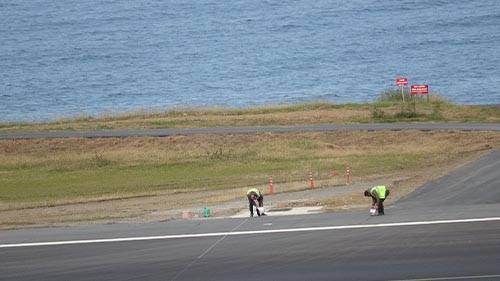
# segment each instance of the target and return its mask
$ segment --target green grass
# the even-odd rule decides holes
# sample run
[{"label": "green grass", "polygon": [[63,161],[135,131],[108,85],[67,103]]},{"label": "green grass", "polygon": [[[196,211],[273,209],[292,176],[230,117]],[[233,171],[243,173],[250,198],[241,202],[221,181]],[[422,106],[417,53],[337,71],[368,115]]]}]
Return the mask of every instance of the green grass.
[{"label": "green grass", "polygon": [[244,162],[240,161],[206,161],[153,165],[142,164],[144,165],[126,166],[112,165],[105,167],[89,169],[59,170],[34,166],[15,169],[5,172],[0,180],[0,199],[4,202],[28,202],[69,200],[73,198],[111,196],[127,196],[136,194],[153,194],[158,191],[176,191],[199,190],[222,189],[254,185],[262,183],[265,174],[270,173],[278,174],[282,171],[292,171],[298,169],[297,164],[292,160],[283,159],[279,161],[269,161],[265,160]]},{"label": "green grass", "polygon": [[429,121],[452,122],[500,122],[500,106],[458,105],[450,102],[437,94],[431,93],[426,96],[421,95],[417,96],[412,96],[404,92],[404,103],[401,93],[396,90],[387,90],[380,94],[379,98],[372,104],[371,113],[371,119],[365,119],[364,122],[395,122],[418,121],[422,122]]},{"label": "green grass", "polygon": [[[316,171],[323,174],[333,167],[342,165],[342,162],[326,161],[319,159],[302,159],[297,162],[295,159],[278,159],[273,161],[261,160],[244,162],[236,161],[214,161],[157,165],[142,165],[123,167],[113,165],[101,168],[69,170],[63,171],[37,167],[32,167],[5,172],[0,180],[0,197],[3,202],[28,202],[70,200],[77,198],[96,198],[104,196],[125,196],[145,194],[152,194],[159,191],[174,191],[225,189],[262,184],[266,179],[268,174],[273,174],[276,181],[284,182],[305,179],[310,166]],[[374,169],[378,164],[369,157],[356,158],[356,161],[369,161],[373,163],[365,163],[366,168]]]},{"label": "green grass", "polygon": [[[446,151],[452,157],[458,157],[463,151],[486,144],[491,146],[498,145],[499,138],[494,133],[440,134],[417,132],[371,132],[290,134],[254,136],[229,136],[207,139],[202,136],[189,138],[151,138],[139,146],[135,140],[123,140],[121,144],[111,139],[100,140],[96,145],[95,140],[85,140],[79,146],[102,147],[104,152],[94,153],[90,151],[82,154],[82,148],[75,145],[78,140],[46,141],[27,141],[18,144],[18,150],[5,155],[6,147],[11,147],[11,141],[0,142],[0,161],[0,203],[19,204],[45,205],[134,196],[154,195],[158,193],[185,192],[200,190],[229,189],[265,184],[271,174],[276,182],[285,183],[307,181],[309,170],[314,173],[316,179],[329,179],[332,170],[344,171],[344,163],[349,163],[356,177],[360,177],[409,170],[415,170],[434,165],[443,157],[441,151]],[[133,149],[139,149],[144,156],[124,158]],[[158,155],[157,160],[148,155]]]}]

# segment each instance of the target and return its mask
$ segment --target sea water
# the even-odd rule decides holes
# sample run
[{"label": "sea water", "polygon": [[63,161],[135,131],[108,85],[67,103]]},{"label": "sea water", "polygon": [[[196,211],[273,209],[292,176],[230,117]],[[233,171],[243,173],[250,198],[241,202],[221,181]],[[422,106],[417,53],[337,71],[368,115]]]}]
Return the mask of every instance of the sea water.
[{"label": "sea water", "polygon": [[41,121],[85,115],[97,116],[101,114],[146,110],[166,110],[209,106],[244,107],[287,104],[314,101],[326,101],[340,103],[373,101],[382,91],[393,87],[396,76],[408,77],[410,84],[428,84],[431,91],[458,103],[471,104],[500,104],[500,0],[374,0],[258,1],[182,0],[92,0],[88,1],[72,0],[1,0],[0,5],[0,121]]}]

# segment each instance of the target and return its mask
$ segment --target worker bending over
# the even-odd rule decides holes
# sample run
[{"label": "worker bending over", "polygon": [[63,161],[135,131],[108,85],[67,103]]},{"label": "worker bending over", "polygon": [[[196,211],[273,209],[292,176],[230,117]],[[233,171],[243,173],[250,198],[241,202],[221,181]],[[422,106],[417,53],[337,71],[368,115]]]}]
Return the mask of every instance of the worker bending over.
[{"label": "worker bending over", "polygon": [[252,188],[247,191],[247,196],[249,203],[250,216],[253,217],[254,213],[253,206],[255,206],[256,210],[258,216],[264,215],[266,214],[260,212],[259,207],[263,207],[263,196],[261,191],[256,188]]},{"label": "worker bending over", "polygon": [[383,203],[389,194],[390,193],[388,188],[384,185],[380,185],[367,189],[364,193],[364,195],[372,198],[372,208],[376,208],[378,212],[378,215],[384,215],[384,207]]}]

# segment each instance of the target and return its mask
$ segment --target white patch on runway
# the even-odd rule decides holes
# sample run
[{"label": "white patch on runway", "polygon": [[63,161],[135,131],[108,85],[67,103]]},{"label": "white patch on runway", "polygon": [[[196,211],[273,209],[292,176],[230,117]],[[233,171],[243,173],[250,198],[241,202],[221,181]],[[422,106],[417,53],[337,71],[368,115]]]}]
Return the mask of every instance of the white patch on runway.
[{"label": "white patch on runway", "polygon": [[246,235],[265,234],[284,233],[305,232],[335,230],[372,228],[391,227],[398,227],[424,225],[446,224],[461,223],[483,222],[494,221],[500,221],[500,217],[491,217],[487,218],[462,219],[450,220],[422,221],[373,224],[343,225],[337,226],[310,227],[302,228],[274,229],[250,231],[219,232],[213,233],[185,234],[156,236],[134,237],[95,239],[83,240],[61,241],[39,242],[11,244],[0,244],[0,248],[30,247],[37,246],[46,246],[67,245],[82,244],[99,243],[122,242],[157,240],[194,238],[212,237],[225,236],[235,236]]},{"label": "white patch on runway", "polygon": [[[321,206],[314,206],[310,207],[297,207],[293,208],[271,209],[265,213],[269,216],[282,216],[295,215],[316,214],[322,212],[323,207]],[[249,217],[249,210],[245,209],[230,217],[233,218],[244,218]]]}]

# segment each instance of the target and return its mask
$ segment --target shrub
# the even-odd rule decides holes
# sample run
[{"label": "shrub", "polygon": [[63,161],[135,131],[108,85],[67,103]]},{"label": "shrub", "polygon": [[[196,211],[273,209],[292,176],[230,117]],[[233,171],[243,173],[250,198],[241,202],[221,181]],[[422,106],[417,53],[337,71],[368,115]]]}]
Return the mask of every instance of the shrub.
[{"label": "shrub", "polygon": [[[399,102],[403,100],[401,93],[402,92],[398,89],[389,89],[385,90],[381,93],[380,94],[377,100],[377,101],[382,102]],[[407,92],[403,92],[404,97],[405,95],[405,100],[407,100],[409,99],[408,94]]]},{"label": "shrub", "polygon": [[394,116],[399,119],[409,119],[421,117],[424,115],[417,112],[416,111],[403,109],[399,112],[397,112]]},{"label": "shrub", "polygon": [[442,114],[441,111],[441,107],[443,103],[441,102],[435,102],[437,103],[433,104],[432,110],[429,116],[429,119],[434,120],[442,120],[444,119]]},{"label": "shrub", "polygon": [[377,119],[384,119],[385,117],[385,112],[379,108],[375,107],[372,111],[372,118]]}]

